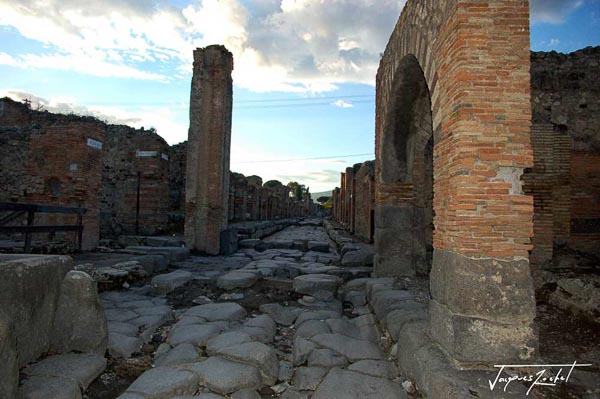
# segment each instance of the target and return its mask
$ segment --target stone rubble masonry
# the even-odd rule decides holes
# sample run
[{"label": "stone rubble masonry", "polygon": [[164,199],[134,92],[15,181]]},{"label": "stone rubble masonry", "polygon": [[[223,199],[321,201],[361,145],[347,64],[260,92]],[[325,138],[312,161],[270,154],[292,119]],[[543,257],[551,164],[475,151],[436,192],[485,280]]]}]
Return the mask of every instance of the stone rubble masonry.
[{"label": "stone rubble masonry", "polygon": [[534,168],[524,177],[534,195],[534,247],[530,263],[541,268],[552,256],[554,246],[567,244],[571,248],[600,255],[600,101],[600,71],[600,46],[582,49],[569,54],[531,52],[531,102],[533,123],[532,132],[532,142],[534,154]]},{"label": "stone rubble masonry", "polygon": [[186,171],[185,235],[187,247],[191,250],[214,255],[220,254],[220,233],[226,228],[228,219],[229,175],[232,111],[232,86],[233,56],[224,46],[209,46],[194,51],[194,63],[190,102],[190,122]]},{"label": "stone rubble masonry", "polygon": [[116,236],[124,234],[135,234],[138,174],[139,172],[140,184],[139,235],[151,235],[164,232],[167,227],[170,200],[168,187],[171,149],[164,139],[152,130],[136,129],[121,125],[108,125],[107,129],[102,176],[102,185],[100,193],[101,207],[101,224],[103,236]]},{"label": "stone rubble masonry", "polygon": [[[5,98],[0,100],[0,145],[2,153],[2,176],[0,180],[0,201],[14,201],[61,206],[82,207],[88,209],[83,218],[83,233],[82,248],[86,251],[97,246],[99,239],[99,207],[97,194],[100,188],[103,155],[102,150],[90,144],[90,140],[96,143],[103,143],[105,134],[104,125],[91,118],[82,118],[31,111],[25,104],[20,104]],[[76,224],[77,216],[68,214],[37,214],[34,223],[40,225],[65,224]]]}]

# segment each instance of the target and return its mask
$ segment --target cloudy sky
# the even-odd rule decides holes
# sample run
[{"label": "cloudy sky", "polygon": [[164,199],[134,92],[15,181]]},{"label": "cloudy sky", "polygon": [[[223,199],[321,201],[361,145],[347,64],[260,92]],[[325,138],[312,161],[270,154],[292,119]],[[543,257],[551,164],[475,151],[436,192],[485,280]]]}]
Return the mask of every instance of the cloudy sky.
[{"label": "cloudy sky", "polygon": [[[298,180],[310,186],[313,192],[328,190],[338,184],[340,171],[351,164],[374,158],[374,79],[379,59],[404,4],[401,0],[17,0],[0,0],[0,96],[7,95],[16,99],[30,98],[33,104],[47,110],[96,115],[105,121],[155,129],[172,145],[186,139],[193,49],[211,44],[224,44],[234,53],[234,103],[232,149],[232,169],[247,175],[257,174],[266,179]],[[600,0],[532,0],[532,48],[536,50],[569,52],[590,45],[600,45]]]}]

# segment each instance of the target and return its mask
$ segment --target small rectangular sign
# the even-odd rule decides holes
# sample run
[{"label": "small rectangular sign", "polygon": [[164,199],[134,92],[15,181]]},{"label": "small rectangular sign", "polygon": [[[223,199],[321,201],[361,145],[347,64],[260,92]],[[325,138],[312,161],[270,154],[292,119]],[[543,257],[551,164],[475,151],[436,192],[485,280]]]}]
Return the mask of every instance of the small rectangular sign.
[{"label": "small rectangular sign", "polygon": [[103,143],[99,141],[89,138],[87,140],[87,145],[93,148],[99,149],[103,149],[102,148]]},{"label": "small rectangular sign", "polygon": [[157,156],[159,152],[155,151],[139,151],[138,149],[137,153],[137,157],[150,157]]},{"label": "small rectangular sign", "polygon": [[163,159],[168,161],[169,160],[169,156],[167,154],[163,153],[161,153],[162,160]]}]

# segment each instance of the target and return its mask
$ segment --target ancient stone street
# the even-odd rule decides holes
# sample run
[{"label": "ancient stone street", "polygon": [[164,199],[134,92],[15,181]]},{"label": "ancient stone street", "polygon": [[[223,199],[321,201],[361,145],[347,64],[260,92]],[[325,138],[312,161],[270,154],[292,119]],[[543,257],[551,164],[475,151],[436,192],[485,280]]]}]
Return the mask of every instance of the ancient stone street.
[{"label": "ancient stone street", "polygon": [[262,240],[249,240],[238,253],[218,259],[193,256],[171,265],[174,271],[155,276],[150,284],[133,287],[126,292],[107,292],[100,295],[107,317],[109,334],[108,353],[124,362],[146,350],[149,344],[154,350],[150,354],[152,368],[142,374],[126,389],[121,398],[169,398],[177,395],[246,398],[274,395],[286,398],[316,397],[327,398],[336,392],[346,398],[406,397],[393,357],[387,356],[380,341],[380,331],[365,298],[371,264],[341,267],[337,243],[331,240],[320,220],[309,220],[289,227]]}]

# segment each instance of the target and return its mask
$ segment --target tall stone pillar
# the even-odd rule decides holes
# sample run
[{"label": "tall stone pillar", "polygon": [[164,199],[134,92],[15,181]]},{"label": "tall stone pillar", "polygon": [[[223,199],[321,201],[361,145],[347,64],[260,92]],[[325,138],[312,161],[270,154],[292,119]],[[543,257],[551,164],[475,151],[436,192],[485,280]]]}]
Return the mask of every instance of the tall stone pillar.
[{"label": "tall stone pillar", "polygon": [[227,227],[228,213],[230,150],[232,114],[232,84],[233,56],[224,46],[213,45],[194,50],[194,60],[190,104],[190,126],[189,131],[186,179],[185,232],[186,245],[192,250],[213,255],[220,253],[220,233]]}]

